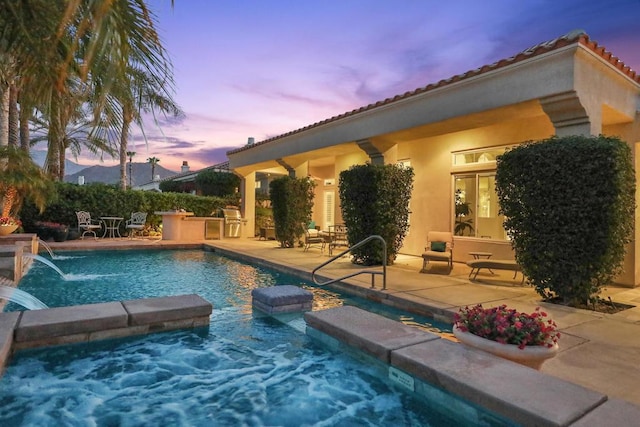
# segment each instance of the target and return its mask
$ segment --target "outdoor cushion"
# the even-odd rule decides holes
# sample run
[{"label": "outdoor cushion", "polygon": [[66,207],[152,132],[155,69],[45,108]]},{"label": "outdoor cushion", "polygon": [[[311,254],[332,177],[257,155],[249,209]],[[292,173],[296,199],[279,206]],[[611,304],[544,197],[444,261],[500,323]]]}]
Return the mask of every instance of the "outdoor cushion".
[{"label": "outdoor cushion", "polygon": [[437,252],[445,252],[446,248],[446,242],[431,242],[431,250]]}]

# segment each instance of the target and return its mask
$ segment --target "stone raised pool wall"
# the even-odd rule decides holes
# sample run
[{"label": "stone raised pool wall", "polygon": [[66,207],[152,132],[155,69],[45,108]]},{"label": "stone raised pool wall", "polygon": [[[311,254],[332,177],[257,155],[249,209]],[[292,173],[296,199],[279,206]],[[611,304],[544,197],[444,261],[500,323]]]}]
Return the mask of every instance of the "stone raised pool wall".
[{"label": "stone raised pool wall", "polygon": [[132,336],[181,329],[203,327],[209,325],[212,311],[212,304],[196,294],[184,295],[62,307],[39,310],[0,313],[0,372],[2,372],[13,352],[22,349],[61,345]]},{"label": "stone raised pool wall", "polygon": [[[489,410],[521,425],[528,426],[565,426],[636,425],[640,417],[640,408],[632,404],[563,380],[484,352],[475,350],[430,333],[352,306],[344,306],[330,309],[304,313],[308,335],[333,349],[362,352],[376,362],[384,363],[388,368],[390,378],[399,378],[399,383],[409,387],[422,398],[432,399],[443,390]],[[480,425],[487,425],[480,419],[475,421]]]}]

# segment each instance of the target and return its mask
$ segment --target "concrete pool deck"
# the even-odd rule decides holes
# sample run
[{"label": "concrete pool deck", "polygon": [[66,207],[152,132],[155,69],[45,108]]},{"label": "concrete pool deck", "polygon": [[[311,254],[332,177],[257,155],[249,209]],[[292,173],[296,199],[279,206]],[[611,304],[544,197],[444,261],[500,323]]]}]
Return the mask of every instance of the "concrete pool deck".
[{"label": "concrete pool deck", "polygon": [[[610,297],[617,303],[637,306],[612,315],[544,303],[531,287],[520,286],[520,278],[513,279],[511,272],[499,272],[493,275],[483,269],[474,283],[468,280],[469,267],[455,262],[452,271],[434,264],[428,273],[420,274],[422,258],[400,255],[393,266],[388,267],[387,290],[382,292],[380,278],[376,278],[376,289],[370,290],[371,276],[362,276],[344,281],[350,289],[368,298],[392,305],[403,305],[413,310],[442,319],[450,319],[460,306],[477,304],[492,305],[505,304],[520,311],[532,312],[539,305],[557,322],[562,333],[559,355],[542,365],[541,372],[640,406],[640,288],[610,287],[602,292],[604,298]],[[261,241],[256,238],[197,241],[180,243],[149,240],[108,239],[98,240],[88,239],[49,244],[54,251],[62,250],[150,248],[196,248],[205,245],[217,251],[257,264],[268,266],[284,272],[295,273],[309,279],[311,270],[329,259],[327,253],[314,248],[304,253],[303,248],[281,249],[274,240]],[[320,272],[323,278],[336,278],[362,267],[351,264],[346,256]]]}]

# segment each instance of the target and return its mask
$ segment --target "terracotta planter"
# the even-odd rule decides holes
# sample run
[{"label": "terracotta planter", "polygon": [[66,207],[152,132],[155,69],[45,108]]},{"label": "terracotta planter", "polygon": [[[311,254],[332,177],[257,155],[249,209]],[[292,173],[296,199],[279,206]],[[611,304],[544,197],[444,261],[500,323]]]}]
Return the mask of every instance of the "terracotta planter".
[{"label": "terracotta planter", "polygon": [[50,228],[42,226],[37,226],[35,231],[39,239],[46,242],[47,241],[52,237],[52,233]]},{"label": "terracotta planter", "polygon": [[547,359],[554,357],[558,351],[558,347],[557,342],[553,347],[549,348],[544,346],[528,346],[523,349],[518,348],[518,346],[510,344],[503,344],[477,336],[468,332],[464,332],[454,326],[453,331],[455,337],[465,345],[485,351],[495,355],[538,370]]},{"label": "terracotta planter", "polygon": [[0,236],[5,236],[10,234],[17,230],[19,226],[17,225],[1,225],[0,228]]}]

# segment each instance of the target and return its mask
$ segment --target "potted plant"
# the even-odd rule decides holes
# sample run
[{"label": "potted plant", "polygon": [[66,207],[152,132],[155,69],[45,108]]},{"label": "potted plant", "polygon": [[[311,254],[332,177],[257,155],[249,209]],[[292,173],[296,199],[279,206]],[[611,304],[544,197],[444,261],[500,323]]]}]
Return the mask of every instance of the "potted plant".
[{"label": "potted plant", "polygon": [[467,218],[472,212],[470,207],[470,203],[463,201],[462,192],[459,188],[455,192],[455,217],[454,234],[460,236],[464,235],[466,230],[468,229],[469,235],[473,235],[474,231],[473,222],[473,218]]},{"label": "potted plant", "polygon": [[68,236],[69,228],[67,225],[62,224],[53,222],[45,221],[39,221],[35,223],[36,228],[36,232],[41,240],[46,241],[50,238],[52,238],[57,242],[61,242],[66,240]]},{"label": "potted plant", "polygon": [[475,347],[499,356],[539,370],[542,364],[557,353],[560,334],[554,321],[547,318],[547,314],[538,307],[532,314],[521,313],[504,305],[491,308],[484,308],[479,304],[473,307],[462,307],[454,317],[454,327],[453,331],[456,338],[464,344]]},{"label": "potted plant", "polygon": [[7,216],[2,216],[0,219],[0,236],[4,236],[12,233],[18,229],[21,225],[21,221],[13,217]]},{"label": "potted plant", "polygon": [[55,223],[52,223],[51,227],[52,231],[52,236],[55,242],[62,242],[66,240],[67,240],[69,229],[68,225]]}]

